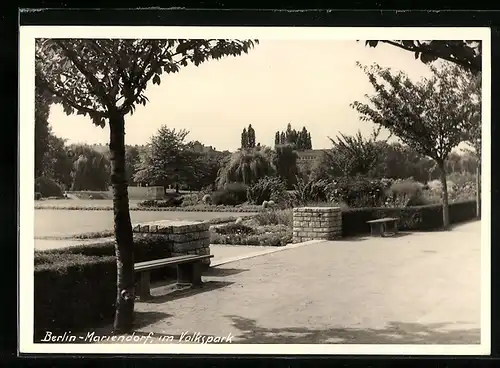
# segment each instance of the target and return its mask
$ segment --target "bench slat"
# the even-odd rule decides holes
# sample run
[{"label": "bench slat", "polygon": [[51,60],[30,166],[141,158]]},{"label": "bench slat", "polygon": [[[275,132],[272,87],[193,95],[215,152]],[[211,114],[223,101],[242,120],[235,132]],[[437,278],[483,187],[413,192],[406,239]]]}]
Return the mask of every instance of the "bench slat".
[{"label": "bench slat", "polygon": [[377,223],[390,222],[397,221],[400,219],[398,218],[381,218],[383,219],[379,219],[368,221],[366,222],[368,223]]},{"label": "bench slat", "polygon": [[137,272],[150,270],[164,267],[170,265],[176,265],[185,263],[189,263],[199,261],[210,258],[213,258],[213,255],[205,255],[193,256],[189,255],[187,256],[183,256],[173,257],[155,260],[137,263],[134,266],[134,271]]}]

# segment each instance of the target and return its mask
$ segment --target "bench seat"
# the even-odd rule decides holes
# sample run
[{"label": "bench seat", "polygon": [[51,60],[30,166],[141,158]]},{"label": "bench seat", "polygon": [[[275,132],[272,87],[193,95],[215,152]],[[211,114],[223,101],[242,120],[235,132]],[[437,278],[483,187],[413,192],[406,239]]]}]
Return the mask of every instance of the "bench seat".
[{"label": "bench seat", "polygon": [[[369,221],[366,222],[371,225],[370,226],[372,236],[383,236],[388,235],[388,233],[396,234],[398,231],[398,226],[399,218],[385,217],[387,218],[383,218]],[[388,224],[392,225],[388,228]]]},{"label": "bench seat", "polygon": [[199,287],[202,283],[201,277],[202,267],[202,261],[213,257],[213,255],[186,255],[184,256],[179,256],[136,263],[134,266],[134,271],[138,276],[138,294],[139,300],[143,301],[149,299],[151,296],[150,291],[151,287],[150,282],[150,272],[157,269],[172,266],[177,266],[177,284],[189,284],[194,287]]}]

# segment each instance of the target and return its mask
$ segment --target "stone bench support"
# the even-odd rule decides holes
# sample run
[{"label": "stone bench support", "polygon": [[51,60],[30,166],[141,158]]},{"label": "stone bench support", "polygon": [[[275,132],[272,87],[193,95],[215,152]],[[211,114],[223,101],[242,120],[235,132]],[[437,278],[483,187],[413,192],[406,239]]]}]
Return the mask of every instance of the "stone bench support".
[{"label": "stone bench support", "polygon": [[[133,227],[133,232],[143,235],[150,235],[165,237],[165,246],[169,248],[171,257],[186,255],[210,255],[210,234],[209,229],[210,225],[208,223],[188,221],[172,221],[165,220],[138,224]],[[208,266],[210,265],[210,259],[208,258],[203,260],[203,263]]]},{"label": "stone bench support", "polygon": [[312,240],[334,240],[342,237],[342,217],[340,207],[301,207],[293,209],[293,243],[297,243]]}]

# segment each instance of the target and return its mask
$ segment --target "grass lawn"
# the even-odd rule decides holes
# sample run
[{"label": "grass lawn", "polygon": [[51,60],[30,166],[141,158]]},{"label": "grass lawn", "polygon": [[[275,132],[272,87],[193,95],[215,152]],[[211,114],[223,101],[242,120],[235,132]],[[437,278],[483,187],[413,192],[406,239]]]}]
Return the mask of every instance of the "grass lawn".
[{"label": "grass lawn", "polygon": [[[113,229],[113,211],[57,210],[35,209],[34,233],[35,237],[52,237],[103,231]],[[202,221],[233,216],[235,217],[251,215],[251,213],[208,212],[183,212],[169,211],[165,212],[151,211],[131,211],[130,215],[133,224],[141,222],[145,222],[163,220],[175,220]],[[95,200],[90,202],[97,202]]]},{"label": "grass lawn", "polygon": [[[108,199],[52,199],[45,199],[40,201],[35,201],[35,208],[52,207],[61,207],[76,206],[84,208],[87,207],[108,207],[112,206],[112,200]],[[130,208],[136,208],[138,203],[142,200],[129,200]]]}]

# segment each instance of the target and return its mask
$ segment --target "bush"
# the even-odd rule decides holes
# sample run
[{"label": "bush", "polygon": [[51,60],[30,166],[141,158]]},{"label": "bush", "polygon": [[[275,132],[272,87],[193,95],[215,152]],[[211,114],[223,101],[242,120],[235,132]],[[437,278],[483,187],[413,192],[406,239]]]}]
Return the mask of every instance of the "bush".
[{"label": "bush", "polygon": [[[370,232],[370,225],[365,222],[384,217],[396,217],[400,219],[399,226],[400,230],[410,230],[414,231],[421,230],[427,231],[442,228],[443,224],[442,217],[442,205],[431,204],[433,205],[398,208],[385,208],[381,207],[375,208],[362,208],[350,209],[342,211],[342,232],[343,236],[350,236],[362,234],[366,234]],[[476,216],[476,201],[463,201],[449,204],[450,223],[452,224],[474,219]]]},{"label": "bush", "polygon": [[329,194],[331,190],[331,184],[326,180],[311,180],[305,181],[300,178],[297,178],[297,183],[294,187],[294,191],[289,193],[291,201],[290,205],[293,206],[297,204],[302,205],[311,202],[325,202],[328,200]]},{"label": "bush", "polygon": [[248,187],[247,192],[247,198],[249,202],[257,205],[261,205],[265,201],[275,200],[279,202],[284,196],[286,192],[286,187],[282,180],[278,178],[274,177],[264,177],[252,185]]},{"label": "bush", "polygon": [[423,191],[424,185],[421,183],[415,181],[411,178],[407,179],[394,181],[391,186],[387,189],[385,193],[387,197],[385,203],[386,206],[391,207],[418,206],[430,204],[423,195]]},{"label": "bush", "polygon": [[383,205],[385,201],[385,192],[390,184],[388,180],[372,179],[360,176],[355,177],[343,177],[334,181],[330,187],[329,196],[328,200],[344,203],[351,208],[374,207],[378,207]]},{"label": "bush", "polygon": [[145,200],[138,203],[138,207],[153,208],[180,207],[183,203],[183,197],[181,196],[167,196],[165,199],[161,200]]},{"label": "bush", "polygon": [[208,205],[212,204],[212,199],[210,195],[211,194],[204,194],[201,201],[202,201],[203,204]]},{"label": "bush", "polygon": [[226,225],[215,227],[213,230],[217,233],[223,235],[246,234],[244,235],[252,234],[254,233],[254,229],[248,226],[241,223],[231,223]]},{"label": "bush", "polygon": [[39,200],[43,197],[42,196],[40,192],[35,192],[35,200]]},{"label": "bush", "polygon": [[63,193],[62,189],[57,182],[50,178],[43,176],[35,179],[35,192],[39,192],[41,195],[41,197],[62,197]]},{"label": "bush", "polygon": [[[156,236],[152,234],[145,235],[134,233],[134,243],[135,247],[134,251],[135,258],[135,262],[141,262],[156,259],[166,258],[171,256],[169,244],[160,234]],[[106,242],[98,242],[47,250],[38,253],[36,253],[45,257],[53,257],[62,254],[67,254],[80,255],[94,257],[115,257],[115,245],[114,241],[108,241]]]},{"label": "bush", "polygon": [[199,202],[198,194],[187,194],[182,196],[182,205],[183,207],[190,206],[194,206],[200,203]]},{"label": "bush", "polygon": [[213,205],[226,205],[233,206],[241,204],[247,201],[247,186],[242,183],[229,183],[222,188],[213,193],[211,197]]},{"label": "bush", "polygon": [[211,232],[211,238],[210,240],[212,244],[221,244],[242,245],[265,246],[284,246],[292,242],[292,232],[290,228],[286,231],[268,232],[257,234],[244,235],[242,234],[220,234],[215,232]]},{"label": "bush", "polygon": [[[37,335],[42,334],[47,330],[64,332],[73,329],[94,327],[104,323],[111,323],[114,313],[114,304],[116,296],[116,262],[114,242],[110,241],[35,252],[34,262],[35,268],[35,331]],[[139,262],[171,257],[171,246],[160,236],[134,234],[135,252],[135,262]],[[151,272],[151,281],[163,280],[167,277],[175,277],[175,269],[168,268]]]},{"label": "bush", "polygon": [[48,330],[55,334],[112,323],[115,311],[116,289],[116,262],[114,257],[90,257],[78,254],[60,254],[52,257],[46,254],[40,257],[35,257],[34,284],[34,331],[35,339],[41,338]]},{"label": "bush", "polygon": [[293,209],[287,209],[285,210],[274,210],[264,211],[259,213],[253,217],[259,226],[272,225],[284,225],[292,227],[293,223]]}]

